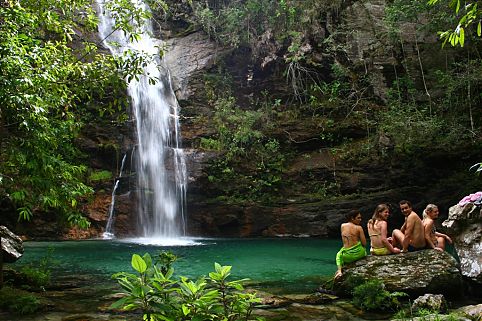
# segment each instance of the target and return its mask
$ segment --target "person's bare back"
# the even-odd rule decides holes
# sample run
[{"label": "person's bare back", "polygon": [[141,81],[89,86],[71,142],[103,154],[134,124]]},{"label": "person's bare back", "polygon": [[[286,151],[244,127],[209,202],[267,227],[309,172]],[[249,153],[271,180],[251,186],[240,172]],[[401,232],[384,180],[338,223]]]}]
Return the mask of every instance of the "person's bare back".
[{"label": "person's bare back", "polygon": [[366,242],[362,227],[354,224],[350,222],[348,223],[343,223],[341,226],[341,233],[343,245],[343,247],[348,248],[352,247],[360,241],[361,241],[363,245],[366,245]]}]

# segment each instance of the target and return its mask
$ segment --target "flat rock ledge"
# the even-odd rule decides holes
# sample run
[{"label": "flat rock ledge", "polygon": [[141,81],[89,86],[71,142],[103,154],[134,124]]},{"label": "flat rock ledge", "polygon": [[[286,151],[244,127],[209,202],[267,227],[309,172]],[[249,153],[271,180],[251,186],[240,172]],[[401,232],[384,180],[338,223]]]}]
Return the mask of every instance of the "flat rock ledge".
[{"label": "flat rock ledge", "polygon": [[349,295],[353,289],[353,279],[362,279],[366,280],[375,279],[381,280],[385,284],[387,291],[402,291],[414,297],[427,293],[442,294],[448,297],[455,297],[462,294],[463,290],[463,282],[461,273],[456,260],[449,253],[429,249],[421,251],[394,255],[382,256],[374,256],[370,255],[365,258],[345,267],[343,275],[340,279],[334,281],[334,289],[338,295]]}]

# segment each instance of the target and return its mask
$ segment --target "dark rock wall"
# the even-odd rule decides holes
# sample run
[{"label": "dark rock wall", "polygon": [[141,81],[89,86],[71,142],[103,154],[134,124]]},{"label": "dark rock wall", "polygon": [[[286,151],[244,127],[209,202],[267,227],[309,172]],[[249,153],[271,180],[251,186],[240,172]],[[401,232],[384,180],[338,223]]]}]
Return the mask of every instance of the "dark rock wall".
[{"label": "dark rock wall", "polygon": [[[257,48],[226,48],[212,41],[207,34],[193,25],[192,12],[186,1],[167,1],[173,9],[170,18],[157,17],[158,34],[166,41],[165,60],[172,74],[173,86],[181,106],[181,126],[189,173],[188,200],[188,230],[190,235],[203,236],[250,237],[263,236],[300,236],[339,237],[339,227],[345,213],[354,208],[360,209],[366,223],[378,203],[389,203],[393,210],[388,227],[393,228],[402,225],[402,217],[398,210],[398,200],[410,199],[419,215],[427,203],[439,204],[443,220],[450,205],[456,203],[472,187],[465,182],[468,167],[479,160],[480,148],[462,148],[447,152],[442,148],[437,152],[420,152],[416,162],[393,152],[396,147],[388,137],[368,131],[363,123],[347,119],[353,106],[335,106],[345,113],[336,117],[333,128],[326,125],[327,116],[315,117],[309,113],[299,113],[293,118],[288,111],[296,105],[291,86],[286,81],[283,58],[286,48],[267,33],[260,37]],[[347,1],[336,10],[322,12],[305,36],[304,51],[321,76],[335,62],[348,69],[352,78],[367,77],[372,99],[362,107],[369,109],[382,109],[386,101],[388,89],[397,72],[419,73],[417,51],[423,51],[427,63],[437,64],[448,52],[441,53],[434,37],[430,35],[416,39],[412,26],[407,25],[403,34],[405,42],[405,64],[401,63],[401,49],[390,44],[384,36],[386,29],[383,23],[385,0]],[[220,70],[228,74],[233,83],[235,97],[241,108],[250,109],[250,101],[259,99],[264,91],[283,101],[272,129],[264,135],[277,139],[286,158],[281,182],[269,201],[234,202],[226,196],[226,191],[240,183],[236,180],[221,188],[210,181],[211,163],[224,157],[223,152],[200,149],[200,139],[215,137],[216,131],[212,121],[214,107],[206,92],[206,78]],[[93,224],[87,232],[55,225],[53,220],[44,219],[26,225],[22,231],[33,236],[57,238],[82,238],[99,236],[104,231],[114,182],[118,176],[123,155],[127,154],[125,171],[117,193],[115,230],[118,236],[136,235],[135,171],[132,162],[134,145],[132,121],[114,125],[105,123],[88,124],[79,140],[79,146],[87,155],[89,168],[113,172],[112,178],[94,183],[95,196],[85,202],[84,211]],[[371,157],[345,157],[343,152],[348,144],[354,148],[364,141],[373,141]],[[342,50],[329,52],[323,49],[322,42],[334,34]]]}]

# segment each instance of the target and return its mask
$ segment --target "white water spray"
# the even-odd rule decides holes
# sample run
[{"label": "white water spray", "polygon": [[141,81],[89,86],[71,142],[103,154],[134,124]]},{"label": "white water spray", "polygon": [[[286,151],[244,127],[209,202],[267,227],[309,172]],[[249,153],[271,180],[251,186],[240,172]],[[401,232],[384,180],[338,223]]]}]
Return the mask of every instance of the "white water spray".
[{"label": "white water spray", "polygon": [[[171,86],[169,74],[158,54],[161,41],[152,37],[153,32],[151,22],[146,20],[141,27],[140,37],[136,43],[130,43],[127,36],[122,32],[114,30],[114,22],[109,11],[105,9],[103,0],[97,0],[99,11],[99,33],[105,44],[111,51],[113,55],[122,55],[127,51],[136,51],[155,58],[143,67],[143,74],[128,83],[128,93],[132,101],[133,112],[135,119],[138,144],[137,148],[136,169],[138,181],[139,227],[143,237],[152,238],[176,238],[185,234],[185,201],[187,181],[185,158],[183,151],[180,147],[180,131],[177,100]],[[149,10],[148,6],[141,1],[131,0],[134,5],[145,10]],[[150,79],[158,80],[154,85]]]}]

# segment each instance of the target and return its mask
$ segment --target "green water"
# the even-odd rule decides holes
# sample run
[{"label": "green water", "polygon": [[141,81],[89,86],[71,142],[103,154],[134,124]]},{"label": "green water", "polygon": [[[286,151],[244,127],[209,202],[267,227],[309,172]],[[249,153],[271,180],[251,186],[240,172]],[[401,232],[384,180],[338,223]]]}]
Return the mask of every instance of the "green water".
[{"label": "green water", "polygon": [[52,242],[24,242],[25,252],[23,256],[16,264],[20,265],[35,262],[46,256],[49,247],[53,249],[52,259],[56,262],[53,266],[54,274],[58,276],[73,275],[88,275],[97,279],[112,282],[109,275],[121,271],[132,271],[130,260],[133,253],[142,254],[148,252],[152,255],[167,250],[172,252],[179,257],[174,266],[177,274],[194,278],[212,271],[214,262],[233,266],[232,273],[234,278],[249,278],[258,288],[281,293],[288,293],[312,291],[318,287],[323,279],[333,274],[336,270],[335,255],[341,245],[340,240],[326,240],[302,238],[298,239],[203,239],[195,240],[195,245],[177,246],[170,246],[148,245],[110,240],[99,240]]}]

